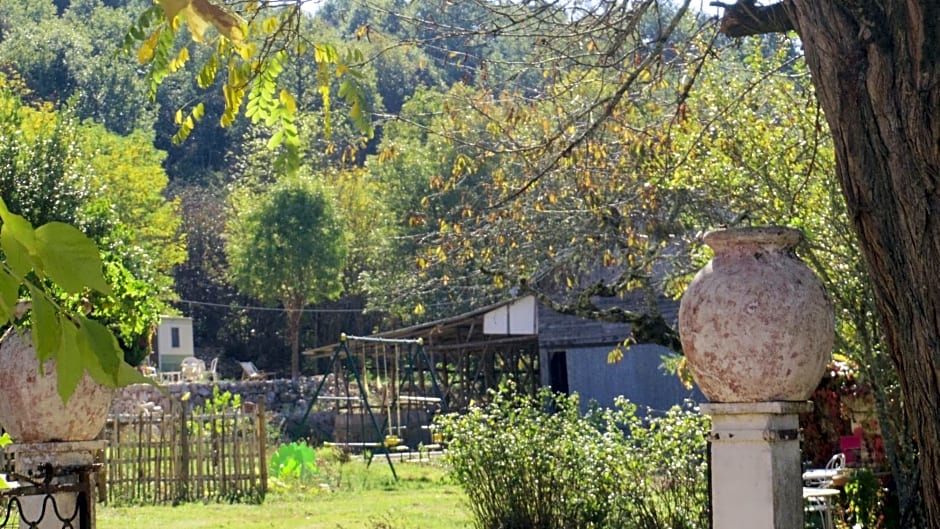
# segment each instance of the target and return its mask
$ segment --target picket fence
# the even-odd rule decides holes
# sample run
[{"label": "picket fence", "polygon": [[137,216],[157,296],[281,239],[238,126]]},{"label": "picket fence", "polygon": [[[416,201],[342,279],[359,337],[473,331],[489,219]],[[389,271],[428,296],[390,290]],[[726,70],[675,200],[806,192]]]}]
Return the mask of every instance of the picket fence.
[{"label": "picket fence", "polygon": [[261,502],[266,492],[267,478],[266,457],[265,412],[263,403],[250,408],[209,414],[186,410],[184,406],[174,406],[172,411],[160,410],[110,416],[102,436],[108,443],[102,458],[104,467],[99,477],[99,495],[111,504],[173,504],[195,501],[218,501]]}]

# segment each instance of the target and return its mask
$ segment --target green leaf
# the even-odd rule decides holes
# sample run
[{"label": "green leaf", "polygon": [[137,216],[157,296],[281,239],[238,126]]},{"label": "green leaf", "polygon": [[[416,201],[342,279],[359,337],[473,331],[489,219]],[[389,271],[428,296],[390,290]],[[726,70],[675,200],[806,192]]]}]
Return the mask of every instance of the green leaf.
[{"label": "green leaf", "polygon": [[60,323],[54,306],[39,287],[30,284],[30,291],[32,307],[32,340],[35,346],[40,366],[48,359],[53,357],[60,344]]},{"label": "green leaf", "polygon": [[61,339],[56,350],[56,357],[57,389],[63,403],[67,403],[86,371],[78,343],[78,332],[74,324],[63,315],[59,320],[61,331]]},{"label": "green leaf", "polygon": [[276,149],[284,140],[284,133],[283,129],[278,130],[272,135],[267,144],[267,148],[270,150]]},{"label": "green leaf", "polygon": [[0,269],[0,327],[13,319],[15,306],[18,300],[18,292],[20,284],[19,280],[5,270]]},{"label": "green leaf", "polygon": [[34,267],[34,262],[27,247],[22,244],[13,234],[13,230],[7,228],[8,224],[4,224],[0,231],[0,247],[5,255],[6,260],[8,265],[12,271],[20,276],[26,276]]},{"label": "green leaf", "polygon": [[117,385],[121,387],[133,384],[144,383],[156,386],[157,385],[154,379],[146,377],[137,370],[125,362],[121,361],[116,374]]},{"label": "green leaf", "polygon": [[22,216],[11,213],[7,208],[4,202],[0,198],[0,218],[3,222],[0,232],[0,246],[6,256],[7,262],[11,269],[20,276],[26,276],[34,267],[34,262],[32,256],[35,250],[35,234],[31,224]]},{"label": "green leaf", "polygon": [[86,288],[91,288],[105,294],[110,293],[110,288],[104,278],[102,271],[103,266],[98,249],[94,242],[73,226],[59,222],[50,222],[35,230],[35,237],[37,245],[37,253],[41,260],[45,274],[62,288],[70,293],[80,293]]},{"label": "green leaf", "polygon": [[212,54],[200,70],[197,76],[197,83],[200,88],[205,89],[211,86],[215,79],[218,72],[218,62],[216,55]]},{"label": "green leaf", "polygon": [[87,363],[100,365],[102,371],[108,376],[108,382],[98,381],[113,386],[118,385],[118,375],[120,366],[123,362],[123,354],[114,335],[107,327],[96,321],[84,317],[80,317],[81,340],[78,344],[85,348],[84,355],[88,359]]}]

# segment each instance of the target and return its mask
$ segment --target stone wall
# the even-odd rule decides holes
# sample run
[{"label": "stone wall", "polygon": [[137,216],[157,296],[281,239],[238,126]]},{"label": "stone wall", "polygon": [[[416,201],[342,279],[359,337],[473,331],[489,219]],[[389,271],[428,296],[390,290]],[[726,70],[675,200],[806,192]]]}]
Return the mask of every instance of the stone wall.
[{"label": "stone wall", "polygon": [[[184,405],[189,409],[202,407],[212,397],[214,388],[218,388],[220,393],[229,392],[233,395],[239,395],[242,402],[256,404],[263,401],[270,428],[281,430],[288,438],[313,437],[331,439],[334,412],[330,410],[322,411],[322,405],[310,413],[303,428],[299,424],[322,377],[305,377],[295,380],[285,379],[246,381],[221,381],[213,383],[170,383],[159,387],[143,384],[138,384],[118,389],[112,404],[111,414],[137,414],[150,409],[167,409]],[[337,394],[331,375],[320,391],[321,396]]]},{"label": "stone wall", "polygon": [[[111,414],[137,414],[158,408],[166,410],[184,405],[189,409],[201,407],[212,397],[214,388],[240,396],[243,403],[259,403],[263,400],[271,432],[279,432],[282,440],[310,439],[317,441],[354,442],[377,442],[381,440],[368,416],[364,414],[357,390],[346,394],[346,388],[335,384],[333,375],[328,375],[318,397],[325,397],[307,414],[309,404],[323,377],[303,377],[296,380],[284,379],[252,381],[221,381],[214,383],[173,383],[159,387],[143,384],[132,385],[117,390],[111,409]],[[395,424],[401,423],[405,426],[399,435],[413,444],[426,443],[428,415],[421,410],[400,410],[396,413]],[[384,392],[377,388],[370,388],[369,403],[380,429],[385,423],[385,414],[382,408]]]}]

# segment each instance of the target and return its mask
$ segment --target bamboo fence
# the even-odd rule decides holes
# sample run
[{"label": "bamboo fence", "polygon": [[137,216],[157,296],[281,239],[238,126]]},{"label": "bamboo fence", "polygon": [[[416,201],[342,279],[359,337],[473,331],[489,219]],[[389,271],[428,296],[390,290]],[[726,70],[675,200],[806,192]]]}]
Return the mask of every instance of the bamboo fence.
[{"label": "bamboo fence", "polygon": [[172,504],[194,501],[226,501],[259,502],[265,497],[267,480],[264,407],[262,403],[250,411],[235,410],[211,415],[187,410],[182,406],[174,406],[174,411],[110,416],[103,436],[109,443],[103,458],[105,466],[99,478],[105,490],[99,492],[109,503],[128,504]]}]

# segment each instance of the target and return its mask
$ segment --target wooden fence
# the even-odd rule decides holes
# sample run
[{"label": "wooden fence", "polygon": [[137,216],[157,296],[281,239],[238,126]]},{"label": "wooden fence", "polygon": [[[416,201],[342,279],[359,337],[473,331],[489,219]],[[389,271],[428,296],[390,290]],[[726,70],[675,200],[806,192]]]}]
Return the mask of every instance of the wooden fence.
[{"label": "wooden fence", "polygon": [[174,406],[174,411],[110,416],[102,437],[108,441],[104,462],[105,466],[99,479],[103,488],[100,493],[109,503],[162,504],[192,501],[228,501],[259,502],[265,497],[267,480],[264,408],[262,404],[249,411],[228,411],[223,413],[205,414],[185,410],[182,406]]}]

